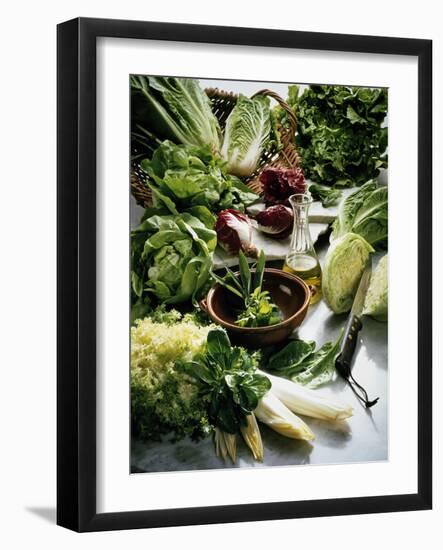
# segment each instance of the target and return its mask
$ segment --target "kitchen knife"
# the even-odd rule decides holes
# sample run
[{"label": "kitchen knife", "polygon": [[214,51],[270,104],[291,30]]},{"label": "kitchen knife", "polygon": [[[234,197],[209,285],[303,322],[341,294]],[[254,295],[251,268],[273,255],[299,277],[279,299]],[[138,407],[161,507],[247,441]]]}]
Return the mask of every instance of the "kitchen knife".
[{"label": "kitchen knife", "polygon": [[347,380],[355,394],[365,405],[368,408],[374,405],[379,399],[369,400],[366,390],[353,377],[351,369],[353,356],[355,351],[359,331],[361,330],[363,325],[361,320],[366,294],[368,289],[372,271],[372,264],[371,259],[369,259],[361,277],[353,303],[352,308],[347,321],[341,343],[339,354],[336,359],[335,364],[336,370],[343,378]]}]

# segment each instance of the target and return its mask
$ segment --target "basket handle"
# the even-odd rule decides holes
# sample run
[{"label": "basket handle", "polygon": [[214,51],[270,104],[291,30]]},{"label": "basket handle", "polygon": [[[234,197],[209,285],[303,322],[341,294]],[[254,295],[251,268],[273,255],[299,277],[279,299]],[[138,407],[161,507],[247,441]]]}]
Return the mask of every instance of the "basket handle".
[{"label": "basket handle", "polygon": [[207,96],[211,99],[215,97],[220,97],[231,102],[235,103],[238,99],[238,95],[233,92],[229,92],[215,88],[211,87],[209,88],[205,88],[205,92]]},{"label": "basket handle", "polygon": [[297,128],[297,120],[294,112],[284,100],[276,93],[271,90],[267,89],[263,89],[253,94],[252,98],[259,95],[262,95],[270,97],[277,101],[282,108],[287,114],[289,119],[290,126],[289,137],[291,142],[294,140]]}]

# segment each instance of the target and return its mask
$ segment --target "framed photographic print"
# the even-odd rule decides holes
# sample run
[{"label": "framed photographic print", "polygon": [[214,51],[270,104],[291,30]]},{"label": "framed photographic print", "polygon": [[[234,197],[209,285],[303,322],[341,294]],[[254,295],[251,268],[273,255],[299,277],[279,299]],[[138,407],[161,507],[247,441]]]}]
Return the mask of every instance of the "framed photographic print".
[{"label": "framed photographic print", "polygon": [[428,509],[432,506],[431,117],[432,42],[426,40],[79,18],[58,26],[58,524],[79,531],[89,531]]}]

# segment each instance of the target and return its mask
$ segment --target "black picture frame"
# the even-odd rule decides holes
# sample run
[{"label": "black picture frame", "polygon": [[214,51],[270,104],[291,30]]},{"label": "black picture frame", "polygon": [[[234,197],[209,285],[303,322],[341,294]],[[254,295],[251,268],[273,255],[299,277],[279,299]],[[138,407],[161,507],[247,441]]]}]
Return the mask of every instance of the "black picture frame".
[{"label": "black picture frame", "polygon": [[[57,524],[78,531],[91,531],[278,519],[431,509],[432,505],[432,210],[432,44],[430,40],[288,31],[101,19],[78,18],[58,25],[57,164],[58,195],[57,288],[57,364]],[[418,488],[416,494],[235,505],[112,513],[96,513],[96,506],[96,178],[96,41],[97,37],[108,37],[286,48],[415,56],[418,60],[418,273]]]}]

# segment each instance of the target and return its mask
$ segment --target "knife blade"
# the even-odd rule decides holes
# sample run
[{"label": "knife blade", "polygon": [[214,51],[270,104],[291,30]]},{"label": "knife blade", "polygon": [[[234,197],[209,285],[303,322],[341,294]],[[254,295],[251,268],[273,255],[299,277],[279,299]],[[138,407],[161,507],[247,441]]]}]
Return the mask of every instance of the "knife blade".
[{"label": "knife blade", "polygon": [[355,394],[365,405],[368,408],[374,405],[379,399],[369,400],[366,390],[354,379],[351,371],[352,361],[356,347],[358,335],[363,326],[361,319],[366,295],[369,285],[372,272],[372,263],[370,258],[369,258],[359,282],[351,310],[346,323],[342,339],[340,346],[340,350],[335,362],[335,366],[337,371],[343,378],[347,380]]},{"label": "knife blade", "polygon": [[369,286],[370,280],[372,273],[372,263],[370,259],[369,259],[362,274],[356,294],[354,298],[353,304],[351,310],[351,314],[356,316],[361,317],[364,305],[366,294]]}]

